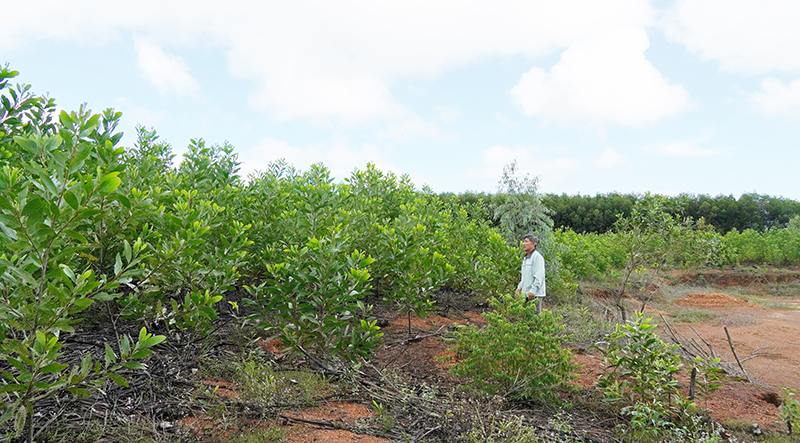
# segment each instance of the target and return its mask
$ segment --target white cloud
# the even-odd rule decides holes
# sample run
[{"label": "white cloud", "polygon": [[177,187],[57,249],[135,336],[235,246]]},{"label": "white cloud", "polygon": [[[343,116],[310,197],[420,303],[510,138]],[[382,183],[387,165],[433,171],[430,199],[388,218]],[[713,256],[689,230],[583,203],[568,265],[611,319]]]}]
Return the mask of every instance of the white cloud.
[{"label": "white cloud", "polygon": [[800,52],[796,49],[800,36],[800,2],[793,0],[679,0],[665,13],[664,26],[669,38],[685,45],[690,52],[695,53],[704,61],[716,61],[724,71],[755,74],[775,71],[794,72],[800,71]]},{"label": "white cloud", "polygon": [[159,46],[144,40],[138,39],[135,43],[138,65],[145,77],[149,81],[163,94],[175,92],[180,95],[193,95],[199,92],[200,88],[197,82],[188,72],[188,67],[181,57],[165,53]]},{"label": "white cloud", "polygon": [[750,98],[761,111],[768,115],[785,115],[797,118],[800,118],[800,80],[795,80],[786,85],[780,80],[773,78],[767,78],[762,81],[760,85],[763,92],[755,92],[750,95]]},{"label": "white cloud", "polygon": [[705,149],[698,146],[702,143],[710,139],[710,136],[704,136],[685,140],[669,141],[656,143],[652,146],[652,150],[657,153],[672,157],[691,158],[712,157],[720,154],[724,151],[716,149]]},{"label": "white cloud", "polygon": [[628,159],[617,151],[611,148],[607,148],[601,155],[594,160],[594,165],[600,168],[605,169],[610,169],[614,168],[618,166],[622,166],[628,163]]},{"label": "white cloud", "polygon": [[[11,3],[5,11],[9,16],[36,17],[37,20],[9,20],[0,39],[0,46],[17,47],[34,38],[97,42],[126,39],[128,35],[141,35],[154,45],[183,47],[209,41],[226,52],[230,70],[238,76],[254,80],[258,86],[251,96],[251,106],[268,111],[278,121],[302,119],[351,123],[406,119],[409,111],[398,102],[390,90],[398,80],[435,77],[444,72],[490,57],[524,56],[537,57],[578,44],[610,30],[631,26],[638,27],[652,25],[654,12],[648,0],[584,0],[488,1],[462,2],[454,0],[435,2],[416,0],[373,2],[363,0],[270,2],[231,0],[224,3],[202,0],[196,2],[143,0],[137,3],[84,0],[79,7],[69,2],[35,0]],[[192,91],[191,83],[173,80],[188,75],[184,65],[157,50],[150,55],[167,62],[173,75],[165,75],[145,64],[149,78],[162,89]]]},{"label": "white cloud", "polygon": [[630,27],[609,32],[575,45],[563,52],[558,63],[548,73],[537,66],[525,73],[517,85],[511,90],[511,94],[525,115],[542,118],[547,122],[566,124],[583,124],[600,127],[610,124],[632,127],[642,126],[676,114],[689,107],[689,96],[682,86],[670,84],[650,62],[645,59],[644,52],[649,46],[649,40],[643,28]]},{"label": "white cloud", "polygon": [[242,168],[241,175],[245,177],[257,170],[266,170],[269,164],[280,159],[285,159],[287,163],[305,172],[312,164],[322,163],[330,170],[332,177],[339,181],[350,176],[354,169],[363,169],[367,163],[372,163],[381,171],[390,171],[398,174],[402,173],[387,160],[386,153],[373,144],[365,144],[359,148],[354,148],[341,141],[334,141],[301,147],[293,146],[283,140],[266,137],[258,145],[252,148],[243,150],[239,157],[246,168]]}]

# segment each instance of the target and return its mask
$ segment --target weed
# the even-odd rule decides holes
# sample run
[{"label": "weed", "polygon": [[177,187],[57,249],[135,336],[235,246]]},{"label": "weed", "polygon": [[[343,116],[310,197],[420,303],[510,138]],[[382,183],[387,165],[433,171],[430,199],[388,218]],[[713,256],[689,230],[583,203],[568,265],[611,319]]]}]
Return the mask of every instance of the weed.
[{"label": "weed", "polygon": [[280,427],[273,427],[266,429],[257,431],[247,434],[241,435],[231,440],[231,443],[277,443],[285,441],[288,435],[288,430]]},{"label": "weed", "polygon": [[499,414],[495,414],[488,418],[480,417],[475,417],[472,428],[467,434],[467,438],[470,443],[534,443],[539,441],[533,428],[528,427],[524,425],[522,417],[517,416],[513,416],[509,418],[504,417]]},{"label": "weed", "polygon": [[800,402],[794,397],[796,390],[784,388],[782,402],[780,408],[780,418],[786,423],[789,434],[800,433]]},{"label": "weed", "polygon": [[316,404],[320,398],[331,391],[331,385],[322,377],[313,373],[298,371],[275,371],[270,362],[265,362],[255,357],[251,356],[240,363],[234,381],[242,387],[241,400],[265,406],[288,405],[310,406]]},{"label": "weed", "polygon": [[708,310],[693,308],[683,308],[673,315],[674,322],[693,323],[701,323],[718,318],[722,315],[717,312]]},{"label": "weed", "polygon": [[767,288],[770,294],[777,297],[792,298],[800,298],[800,282],[796,282],[778,283],[777,282],[772,284],[769,288]]},{"label": "weed", "polygon": [[565,333],[570,335],[570,344],[578,346],[596,343],[601,340],[604,336],[611,332],[613,325],[588,308],[589,307],[582,307],[558,306],[553,308],[553,313],[563,318],[562,322],[565,328]]}]

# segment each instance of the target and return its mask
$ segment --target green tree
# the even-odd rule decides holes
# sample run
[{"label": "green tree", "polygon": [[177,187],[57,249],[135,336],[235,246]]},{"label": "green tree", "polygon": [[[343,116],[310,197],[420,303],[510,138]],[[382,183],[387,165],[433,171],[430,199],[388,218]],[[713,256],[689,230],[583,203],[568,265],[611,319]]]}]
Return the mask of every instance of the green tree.
[{"label": "green tree", "polygon": [[381,336],[375,320],[366,320],[372,307],[363,303],[363,298],[369,289],[369,273],[366,268],[373,260],[360,251],[346,252],[347,244],[339,240],[311,238],[303,247],[293,246],[286,251],[285,261],[267,267],[272,278],[257,286],[244,287],[252,297],[245,300],[256,312],[247,319],[278,337],[289,347],[300,353],[310,353],[326,361],[333,361],[340,358],[353,360],[360,356],[367,358]]},{"label": "green tree", "polygon": [[[109,300],[118,296],[120,286],[142,275],[142,263],[148,253],[148,245],[140,240],[124,241],[108,269],[94,270],[97,258],[90,253],[95,250],[102,220],[109,212],[109,201],[126,201],[119,195],[122,149],[116,146],[120,138],[114,131],[121,114],[109,110],[100,115],[81,107],[76,113],[61,112],[55,124],[46,118],[7,125],[0,146],[7,152],[17,152],[0,169],[0,303],[0,357],[10,366],[0,374],[0,424],[10,429],[6,438],[22,435],[31,443],[34,439],[35,410],[39,402],[65,391],[78,395],[89,395],[91,389],[99,386],[106,375],[122,386],[127,382],[115,372],[125,367],[135,369],[144,367],[137,360],[148,356],[149,348],[164,340],[163,336],[152,336],[142,329],[136,342],[124,336],[114,344],[119,354],[107,343],[105,362],[96,361],[87,353],[78,365],[62,363],[60,333],[72,331],[77,315],[98,300]],[[27,102],[48,103],[44,98]],[[3,104],[12,102],[3,94]],[[19,97],[10,91],[11,98]]]},{"label": "green tree", "polygon": [[504,167],[500,182],[500,193],[506,194],[507,200],[496,208],[495,216],[499,221],[499,228],[502,234],[506,237],[510,244],[517,245],[525,233],[534,232],[539,236],[541,246],[546,247],[550,239],[553,225],[551,217],[552,211],[544,206],[538,192],[538,179],[527,175],[521,178],[517,176],[517,164],[515,160]]},{"label": "green tree", "polygon": [[645,292],[641,300],[645,303],[659,285],[654,285],[654,277],[667,263],[675,248],[682,240],[683,236],[678,222],[664,210],[665,197],[646,194],[643,199],[636,202],[630,216],[619,219],[615,225],[616,239],[625,251],[626,262],[622,272],[620,287],[615,293],[614,302],[623,321],[627,321],[627,312],[624,301],[625,296],[634,277],[639,277],[639,290]]}]

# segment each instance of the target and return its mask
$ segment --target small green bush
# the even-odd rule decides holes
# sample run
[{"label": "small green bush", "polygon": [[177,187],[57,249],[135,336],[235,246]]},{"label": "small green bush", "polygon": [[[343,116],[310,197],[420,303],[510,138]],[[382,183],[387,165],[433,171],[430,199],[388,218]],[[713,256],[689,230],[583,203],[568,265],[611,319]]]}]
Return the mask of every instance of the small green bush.
[{"label": "small green bush", "polygon": [[535,303],[526,303],[524,299],[510,295],[505,295],[498,299],[493,298],[488,301],[495,311],[484,313],[487,325],[480,329],[471,324],[458,331],[455,349],[459,360],[452,369],[455,376],[470,377],[472,386],[491,395],[499,394],[519,399],[557,400],[555,390],[560,388],[569,389],[568,381],[576,378],[573,374],[577,367],[571,363],[572,353],[562,345],[571,338],[565,334],[560,318],[547,309],[537,316]]},{"label": "small green bush", "polygon": [[797,391],[788,388],[784,388],[784,394],[782,399],[782,403],[780,407],[780,418],[786,423],[789,434],[800,433],[800,401],[793,397]]},{"label": "small green bush", "polygon": [[[629,422],[620,428],[625,433],[626,441],[647,442],[674,441],[679,442],[718,441],[714,428],[709,429],[707,423],[694,413],[696,405],[680,394],[675,376],[684,365],[676,351],[677,345],[671,345],[662,341],[654,331],[655,327],[651,319],[638,314],[636,318],[624,324],[619,324],[614,332],[609,335],[607,345],[603,350],[605,364],[610,371],[602,377],[599,384],[607,402],[617,407]],[[709,377],[704,383],[705,391],[714,389],[713,370],[704,367],[703,377]],[[718,360],[711,363],[718,365]]]}]

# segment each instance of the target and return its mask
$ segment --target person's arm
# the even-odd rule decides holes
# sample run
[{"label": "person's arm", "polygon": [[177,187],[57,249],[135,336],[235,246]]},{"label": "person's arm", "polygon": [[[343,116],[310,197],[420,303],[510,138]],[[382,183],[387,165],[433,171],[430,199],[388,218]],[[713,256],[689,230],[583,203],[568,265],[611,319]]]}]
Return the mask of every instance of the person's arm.
[{"label": "person's arm", "polygon": [[539,254],[534,254],[533,260],[532,273],[532,282],[533,295],[544,295],[543,287],[545,279],[545,266],[543,257]]}]

